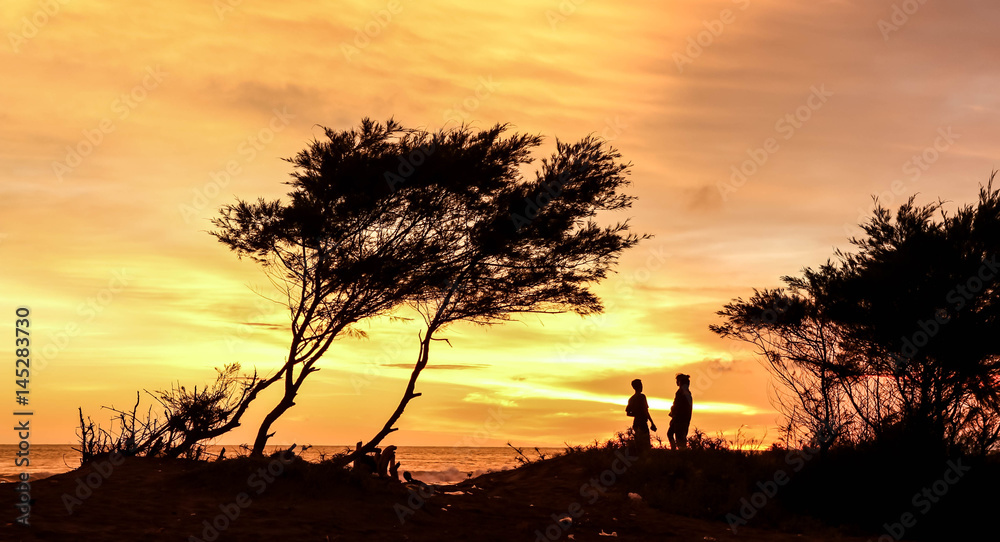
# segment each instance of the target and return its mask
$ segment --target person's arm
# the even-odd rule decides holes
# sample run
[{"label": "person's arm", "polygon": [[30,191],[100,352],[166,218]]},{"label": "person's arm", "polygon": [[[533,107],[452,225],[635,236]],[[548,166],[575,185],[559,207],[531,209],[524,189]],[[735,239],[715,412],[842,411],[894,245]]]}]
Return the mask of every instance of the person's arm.
[{"label": "person's arm", "polygon": [[648,400],[645,405],[646,412],[646,416],[649,420],[651,424],[651,430],[653,431],[657,431],[657,429],[654,421],[652,420],[650,412],[649,413]]}]

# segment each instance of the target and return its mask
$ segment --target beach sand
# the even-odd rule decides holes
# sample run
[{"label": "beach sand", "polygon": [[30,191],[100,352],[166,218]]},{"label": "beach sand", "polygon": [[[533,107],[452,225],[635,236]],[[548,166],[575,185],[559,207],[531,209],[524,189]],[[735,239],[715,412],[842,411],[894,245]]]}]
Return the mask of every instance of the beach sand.
[{"label": "beach sand", "polygon": [[[32,483],[30,527],[14,525],[10,506],[0,534],[1,540],[130,540],[349,541],[533,540],[626,540],[863,541],[831,532],[787,533],[754,528],[751,524],[734,535],[725,522],[690,518],[655,509],[612,484],[595,491],[593,485],[580,489],[600,475],[573,454],[475,478],[431,492],[420,487],[371,478],[353,478],[323,465],[283,462],[273,458],[231,460],[219,463],[137,458],[105,459],[72,471]],[[556,520],[576,514],[572,527],[564,529]],[[14,496],[12,484],[2,484],[0,495]],[[225,527],[217,534],[206,523]]]}]

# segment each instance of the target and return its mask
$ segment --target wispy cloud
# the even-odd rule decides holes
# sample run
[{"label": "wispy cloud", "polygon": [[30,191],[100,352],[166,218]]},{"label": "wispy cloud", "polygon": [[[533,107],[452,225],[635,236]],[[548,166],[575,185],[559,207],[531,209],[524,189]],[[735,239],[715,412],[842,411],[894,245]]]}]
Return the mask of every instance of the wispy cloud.
[{"label": "wispy cloud", "polygon": [[[962,136],[907,188],[929,200],[969,201],[996,161],[1000,71],[992,62],[1000,48],[994,25],[1000,6],[971,0],[928,3],[886,42],[879,28],[893,2],[786,2],[755,0],[680,74],[672,57],[734,1],[587,2],[553,29],[543,4],[521,0],[499,3],[408,2],[362,53],[348,61],[340,50],[372,16],[370,3],[355,1],[330,6],[305,0],[240,4],[220,18],[211,3],[184,0],[169,9],[97,0],[68,4],[19,51],[0,46],[0,61],[17,79],[0,87],[0,160],[4,165],[0,193],[0,252],[6,262],[0,285],[6,299],[39,307],[38,336],[52,341],[80,316],[79,307],[105,287],[111,268],[135,269],[136,282],[78,333],[44,378],[51,400],[40,412],[39,440],[62,443],[74,439],[61,417],[79,404],[92,411],[112,397],[124,404],[135,390],[212,377],[212,367],[234,360],[270,372],[287,353],[287,311],[256,305],[268,284],[253,263],[238,260],[206,233],[216,206],[238,198],[283,197],[290,158],[325,127],[347,128],[364,116],[438,129],[485,77],[501,84],[466,114],[476,127],[507,121],[518,131],[549,135],[543,148],[605,130],[609,119],[628,119],[613,143],[632,164],[633,226],[656,237],[622,259],[621,271],[597,288],[609,307],[608,315],[583,320],[573,315],[528,318],[492,328],[459,325],[445,331],[454,348],[437,346],[419,384],[426,392],[399,435],[423,443],[454,441],[453,430],[476,430],[488,408],[505,407],[517,415],[503,427],[509,436],[559,443],[562,437],[589,440],[626,423],[620,415],[632,374],[646,379],[654,410],[668,408],[674,372],[706,370],[714,360],[737,361],[695,398],[697,411],[709,432],[753,421],[761,429],[774,421],[763,368],[707,331],[722,303],[829,258],[834,247],[847,247],[844,226],[869,209],[870,197],[901,176],[901,165],[930,144],[938,128],[950,126]],[[373,423],[369,418],[395,402],[417,349],[417,326],[378,321],[364,324],[371,339],[338,341],[306,388],[281,437],[350,443]],[[800,107],[812,86],[826,84],[837,92],[727,201],[715,189],[752,150],[776,134],[775,121]],[[51,167],[111,112],[112,104],[140,84],[147,67],[159,65],[170,75],[60,184]],[[177,211],[234,158],[243,167],[188,223]],[[267,125],[274,108],[287,107],[299,117],[248,161],[238,149]],[[17,33],[39,3],[19,0],[0,5],[4,30]],[[349,381],[375,370],[360,397]],[[652,271],[645,262],[654,248],[666,256]]]}]

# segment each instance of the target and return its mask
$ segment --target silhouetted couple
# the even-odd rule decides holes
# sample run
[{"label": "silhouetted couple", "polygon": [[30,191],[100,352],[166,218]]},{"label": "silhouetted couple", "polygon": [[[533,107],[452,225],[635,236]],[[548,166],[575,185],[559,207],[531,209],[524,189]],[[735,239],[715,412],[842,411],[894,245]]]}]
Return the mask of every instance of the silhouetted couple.
[{"label": "silhouetted couple", "polygon": [[[677,374],[676,380],[678,387],[669,415],[671,419],[667,434],[671,449],[686,448],[686,439],[692,414],[693,399],[689,389],[690,383],[690,376],[685,374]],[[642,392],[643,387],[640,379],[634,379],[631,384],[635,392],[630,398],[626,410],[626,414],[633,418],[633,424],[635,451],[639,453],[651,448],[650,435],[650,430],[657,431],[656,426],[650,415],[646,397]],[[652,425],[647,427],[647,420]]]}]

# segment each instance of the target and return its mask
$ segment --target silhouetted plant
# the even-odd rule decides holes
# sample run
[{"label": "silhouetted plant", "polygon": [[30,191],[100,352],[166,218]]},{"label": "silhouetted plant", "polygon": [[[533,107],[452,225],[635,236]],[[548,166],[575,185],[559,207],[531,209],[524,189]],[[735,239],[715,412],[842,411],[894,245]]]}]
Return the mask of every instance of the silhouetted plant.
[{"label": "silhouetted plant", "polygon": [[984,454],[1000,445],[1000,341],[1000,294],[997,258],[1000,254],[1000,190],[994,190],[991,181],[980,189],[978,204],[962,206],[953,215],[943,210],[943,202],[918,207],[911,198],[893,213],[877,204],[872,218],[862,225],[864,236],[849,240],[857,248],[854,253],[835,252],[836,259],[815,270],[806,267],[801,277],[782,277],[788,289],[756,291],[751,300],[736,299],[719,312],[726,322],[710,327],[717,334],[749,342],[759,347],[781,389],[778,404],[790,421],[790,432],[803,425],[810,439],[821,444],[844,438],[849,442],[891,442],[932,454],[950,451]]},{"label": "silhouetted plant", "polygon": [[[251,453],[261,455],[274,422],[292,406],[302,384],[337,337],[344,333],[355,336],[365,336],[354,324],[367,318],[387,314],[402,303],[423,296],[429,286],[441,282],[452,243],[440,220],[458,192],[480,190],[474,183],[461,186],[443,184],[440,179],[459,180],[449,169],[466,174],[492,165],[473,161],[461,151],[462,141],[455,140],[453,148],[444,148],[446,135],[404,129],[392,120],[382,125],[365,118],[358,130],[325,130],[325,141],[316,140],[289,162],[295,166],[288,201],[239,202],[223,207],[212,234],[240,256],[248,256],[261,265],[274,285],[280,290],[291,315],[291,337],[288,354],[279,371],[261,382],[262,389],[284,379],[283,396],[261,422]],[[440,164],[444,169],[421,167],[415,174],[409,161],[423,161],[433,156],[447,157]],[[466,184],[476,178],[461,178]]]},{"label": "silhouetted plant", "polygon": [[[821,442],[824,450],[847,434],[854,416],[850,404],[836,375],[835,368],[843,357],[850,354],[843,347],[843,331],[816,302],[816,291],[822,288],[823,277],[807,269],[803,279],[783,278],[790,288],[758,291],[748,300],[738,299],[726,305],[718,314],[726,318],[723,324],[710,326],[711,330],[723,337],[739,339],[754,345],[777,384],[773,389],[772,402],[786,417],[789,439],[802,428],[807,435],[805,440],[813,440],[814,435],[830,435]],[[879,403],[872,406],[884,412],[888,405]]]},{"label": "silhouetted plant", "polygon": [[515,447],[509,442],[507,442],[507,446],[513,449],[516,454],[515,460],[521,467],[537,461],[541,461],[545,459],[545,457],[536,446],[535,450],[538,458],[533,460],[524,453],[522,448]]},{"label": "silhouetted plant", "polygon": [[155,457],[185,457],[199,460],[205,453],[205,442],[221,435],[239,425],[239,416],[249,403],[247,398],[259,381],[256,375],[241,375],[238,362],[217,370],[216,381],[200,390],[196,387],[189,391],[185,386],[175,385],[170,389],[147,393],[163,406],[163,415],[155,414],[151,405],[144,414],[139,415],[140,393],[132,410],[122,410],[112,407],[102,407],[113,412],[110,429],[105,430],[88,417],[86,421],[80,408],[80,452],[84,461],[103,453],[119,452],[128,455]]},{"label": "silhouetted plant", "polygon": [[598,212],[626,209],[633,199],[618,192],[626,183],[627,165],[620,163],[618,153],[593,136],[572,145],[557,142],[557,150],[531,181],[522,178],[520,168],[533,162],[529,152],[541,142],[541,137],[507,133],[506,125],[478,131],[464,126],[435,133],[406,129],[391,120],[383,125],[364,119],[359,130],[325,131],[325,140],[315,142],[290,161],[296,166],[288,201],[239,202],[223,207],[213,235],[241,256],[246,255],[261,265],[282,294],[291,314],[291,338],[288,355],[280,370],[260,383],[261,388],[284,379],[284,394],[260,425],[252,453],[261,453],[273,423],[290,408],[305,379],[341,332],[364,336],[354,324],[369,317],[389,314],[404,303],[414,306],[426,320],[418,358],[400,404],[383,427],[358,453],[369,453],[390,432],[409,401],[420,395],[413,390],[418,375],[427,363],[431,341],[448,324],[463,320],[485,325],[508,320],[511,314],[574,311],[584,315],[601,310],[600,302],[587,288],[606,276],[621,252],[639,241],[625,223],[602,227],[593,219]]},{"label": "silhouetted plant", "polygon": [[729,442],[721,435],[714,437],[709,436],[699,428],[695,427],[692,431],[687,440],[687,445],[689,449],[696,450],[730,450]]},{"label": "silhouetted plant", "polygon": [[[419,168],[448,172],[440,182],[455,194],[439,214],[439,234],[446,240],[447,258],[439,267],[443,275],[420,296],[410,301],[425,321],[418,358],[397,409],[360,453],[372,450],[394,427],[409,401],[419,396],[415,391],[416,380],[429,361],[430,346],[436,334],[458,320],[487,325],[504,322],[521,313],[555,313],[572,311],[585,316],[602,310],[601,302],[588,288],[606,277],[622,253],[645,237],[630,233],[628,221],[602,226],[594,219],[599,212],[627,210],[634,199],[620,192],[627,184],[628,165],[620,162],[620,153],[595,137],[587,137],[574,144],[558,143],[554,155],[543,160],[533,180],[523,179],[520,170],[531,163],[530,150],[540,144],[540,138],[515,134],[504,138],[505,125],[477,133],[463,127],[439,136],[435,146],[449,153],[439,152]],[[461,163],[448,167],[455,159],[441,157],[461,156]]]}]

